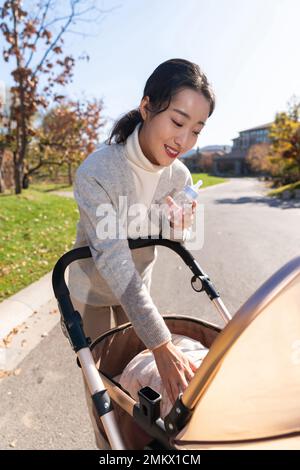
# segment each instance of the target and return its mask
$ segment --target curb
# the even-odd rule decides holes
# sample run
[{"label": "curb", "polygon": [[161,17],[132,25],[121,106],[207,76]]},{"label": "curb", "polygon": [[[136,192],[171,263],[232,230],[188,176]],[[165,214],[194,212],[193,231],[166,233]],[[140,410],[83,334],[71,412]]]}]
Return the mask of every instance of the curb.
[{"label": "curb", "polygon": [[40,309],[52,299],[55,297],[52,288],[52,271],[51,271],[38,280],[7,299],[0,303],[0,340],[4,338],[16,327],[21,324],[31,316],[32,314]]}]

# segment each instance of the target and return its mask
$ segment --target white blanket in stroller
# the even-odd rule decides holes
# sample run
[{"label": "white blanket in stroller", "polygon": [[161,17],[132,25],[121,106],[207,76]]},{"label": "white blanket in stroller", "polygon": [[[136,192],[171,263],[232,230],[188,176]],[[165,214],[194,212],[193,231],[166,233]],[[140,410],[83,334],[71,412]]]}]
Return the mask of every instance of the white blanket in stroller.
[{"label": "white blanket in stroller", "polygon": [[[138,391],[142,388],[148,386],[157,392],[162,395],[161,406],[161,417],[165,417],[173,406],[162,383],[152,352],[147,349],[140,353],[131,360],[123,371],[119,379],[119,382],[123,388],[127,390],[134,399],[138,402]],[[172,339],[173,344],[177,347],[184,353],[199,367],[202,361],[208,352],[208,349],[203,346],[200,342],[185,336],[173,334]]]}]

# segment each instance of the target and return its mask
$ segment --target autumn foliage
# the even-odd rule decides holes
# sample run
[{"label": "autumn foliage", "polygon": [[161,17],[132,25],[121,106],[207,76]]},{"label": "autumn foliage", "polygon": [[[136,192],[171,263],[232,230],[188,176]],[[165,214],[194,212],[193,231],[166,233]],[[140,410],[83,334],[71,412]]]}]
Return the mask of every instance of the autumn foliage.
[{"label": "autumn foliage", "polygon": [[[3,58],[10,68],[13,85],[9,88],[8,101],[9,112],[7,116],[0,115],[0,124],[6,129],[0,136],[0,147],[9,149],[13,156],[15,192],[20,193],[24,184],[24,179],[28,174],[28,149],[30,144],[36,143],[40,136],[40,132],[37,128],[36,121],[37,114],[48,108],[61,103],[66,98],[62,92],[64,87],[72,80],[75,62],[74,57],[64,53],[64,36],[82,15],[92,12],[93,8],[79,9],[85,1],[77,0],[71,0],[63,3],[64,15],[55,16],[55,0],[37,0],[32,11],[26,11],[23,1],[18,0],[5,1],[0,9],[0,32],[4,41]],[[59,113],[60,122],[65,118],[69,131],[71,123],[76,121],[76,126],[87,124],[83,139],[88,148],[93,146],[94,138],[91,128],[97,115],[93,103],[88,103],[83,115],[79,103],[77,111],[67,111],[62,107],[59,112],[55,107],[53,113]],[[85,120],[89,117],[88,108],[93,116],[88,124]],[[66,158],[70,159],[70,152],[66,152]],[[76,131],[70,133],[76,135]]]},{"label": "autumn foliage", "polygon": [[288,104],[288,111],[277,113],[274,122],[271,127],[269,133],[270,144],[259,144],[251,147],[246,158],[251,167],[255,172],[269,174],[278,185],[283,185],[300,181],[300,104],[295,98]]},{"label": "autumn foliage", "polygon": [[68,173],[69,184],[72,185],[72,170],[90,153],[95,149],[99,139],[99,132],[104,123],[101,118],[102,102],[98,100],[79,102],[81,101],[66,101],[66,100],[50,110],[44,117],[41,125],[36,132],[36,139],[29,144],[30,151],[28,174],[32,175],[42,168],[47,166],[49,170],[59,167],[67,167]]}]

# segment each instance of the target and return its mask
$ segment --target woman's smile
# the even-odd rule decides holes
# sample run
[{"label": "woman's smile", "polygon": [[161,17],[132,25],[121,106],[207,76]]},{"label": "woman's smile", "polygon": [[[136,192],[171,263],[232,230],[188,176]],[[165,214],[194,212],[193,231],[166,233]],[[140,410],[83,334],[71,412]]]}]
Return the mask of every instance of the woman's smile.
[{"label": "woman's smile", "polygon": [[175,150],[171,147],[165,144],[164,146],[167,154],[170,158],[176,158],[178,156],[180,152]]}]

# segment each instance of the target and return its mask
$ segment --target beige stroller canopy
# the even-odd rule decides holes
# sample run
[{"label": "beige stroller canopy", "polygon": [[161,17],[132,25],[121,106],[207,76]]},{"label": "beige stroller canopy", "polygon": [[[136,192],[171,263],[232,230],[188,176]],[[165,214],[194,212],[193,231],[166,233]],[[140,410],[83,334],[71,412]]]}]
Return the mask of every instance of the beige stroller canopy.
[{"label": "beige stroller canopy", "polygon": [[[232,441],[243,441],[281,438],[300,431],[300,256],[287,264],[275,274],[243,305],[230,322],[218,336],[212,345],[209,352],[183,396],[182,400],[187,407],[195,409],[191,419],[175,439],[178,446],[186,444],[210,444],[220,444]],[[296,436],[297,443],[288,444],[300,449],[300,437]]]}]

